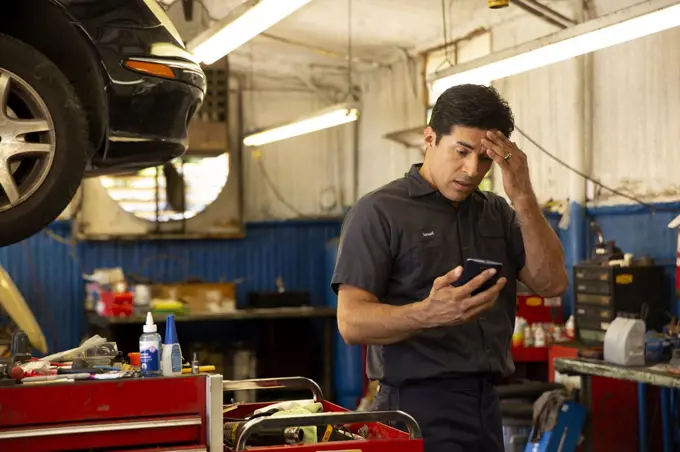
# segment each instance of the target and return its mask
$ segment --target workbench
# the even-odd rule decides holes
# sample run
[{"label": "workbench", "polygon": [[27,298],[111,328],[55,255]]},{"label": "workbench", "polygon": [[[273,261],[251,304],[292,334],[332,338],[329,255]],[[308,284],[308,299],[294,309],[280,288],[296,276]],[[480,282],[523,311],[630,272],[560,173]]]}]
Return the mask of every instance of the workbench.
[{"label": "workbench", "polygon": [[[646,389],[646,385],[660,387],[661,407],[661,419],[663,438],[663,452],[671,452],[673,448],[673,440],[671,408],[673,394],[672,390],[680,388],[680,376],[664,370],[663,365],[632,367],[626,367],[607,363],[600,360],[577,358],[555,358],[554,363],[555,370],[566,375],[581,376],[581,401],[590,411],[592,407],[590,393],[590,377],[595,376],[628,381],[637,383],[638,398],[639,452],[647,452],[648,424]],[[592,431],[587,422],[585,431],[586,441],[584,452],[592,450]]]},{"label": "workbench", "polygon": [[[194,313],[175,316],[183,348],[189,353],[192,338],[204,342],[214,342],[223,347],[241,340],[244,335],[257,336],[271,347],[282,348],[270,360],[269,367],[274,369],[265,370],[262,376],[289,376],[302,374],[318,380],[327,398],[333,399],[333,341],[337,323],[336,318],[336,308],[302,306],[292,307],[241,309],[218,313]],[[90,335],[97,334],[117,343],[119,350],[134,351],[138,350],[138,340],[146,316],[104,317],[89,312],[87,318]],[[310,335],[316,336],[316,332],[310,329],[309,321],[320,321],[320,353],[314,353],[310,360],[314,366],[292,366],[289,351],[298,350],[297,355],[304,356],[299,343],[306,344],[307,348],[311,347]],[[154,314],[154,320],[160,332],[164,332],[166,314]],[[292,347],[286,341],[298,343],[296,347]]]}]

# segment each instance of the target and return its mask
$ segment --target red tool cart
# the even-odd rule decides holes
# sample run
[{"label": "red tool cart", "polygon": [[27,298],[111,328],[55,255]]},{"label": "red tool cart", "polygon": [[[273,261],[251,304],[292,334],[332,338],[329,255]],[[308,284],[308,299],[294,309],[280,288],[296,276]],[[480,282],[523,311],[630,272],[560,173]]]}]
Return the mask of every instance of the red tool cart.
[{"label": "red tool cart", "polygon": [[[416,421],[409,415],[401,411],[353,412],[324,400],[321,389],[314,381],[300,377],[286,377],[286,378],[225,381],[223,387],[225,391],[276,389],[284,388],[293,389],[307,389],[312,392],[313,400],[322,404],[323,412],[318,414],[290,415],[283,417],[259,417],[248,421],[232,423],[237,430],[230,431],[225,423],[225,443],[232,445],[224,449],[229,452],[247,451],[260,452],[312,452],[323,451],[400,452],[423,452],[423,442],[420,429]],[[331,434],[331,426],[342,426],[354,439],[326,442],[307,444],[264,446],[250,446],[247,441],[259,432],[278,429],[293,429],[307,426],[326,427],[325,433]],[[251,416],[256,409],[264,408],[274,402],[260,402],[258,403],[236,403],[224,406],[225,420],[238,420]],[[386,425],[385,422],[396,422],[407,426],[408,433]]]},{"label": "red tool cart", "polygon": [[[303,452],[360,450],[364,452],[423,452],[423,445],[419,426],[408,414],[398,411],[376,412],[350,412],[325,400],[318,385],[311,380],[297,377],[223,382],[222,375],[203,374],[195,376],[161,377],[118,380],[82,381],[33,385],[0,386],[0,451],[25,452],[53,452],[71,450],[145,452],[217,452],[245,450],[263,452],[295,451]],[[224,445],[224,419],[245,418],[269,403],[256,403],[223,405],[224,391],[268,388],[295,388],[312,390],[313,399],[322,403],[325,412],[312,415],[252,419],[243,423],[233,450]],[[324,428],[338,426],[362,439],[318,443],[307,445],[287,445],[264,447],[250,447],[247,440],[267,429],[297,428],[312,425]],[[381,423],[393,421],[406,424],[409,434]]]},{"label": "red tool cart", "polygon": [[51,452],[73,450],[102,451],[124,451],[223,452],[222,375],[188,376],[105,380],[8,386],[0,387],[0,451],[23,452]]}]

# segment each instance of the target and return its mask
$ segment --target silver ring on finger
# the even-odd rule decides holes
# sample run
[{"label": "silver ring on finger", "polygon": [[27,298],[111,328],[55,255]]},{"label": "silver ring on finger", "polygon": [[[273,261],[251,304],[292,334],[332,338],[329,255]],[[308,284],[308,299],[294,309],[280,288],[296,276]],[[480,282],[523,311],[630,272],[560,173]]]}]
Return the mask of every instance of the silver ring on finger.
[{"label": "silver ring on finger", "polygon": [[512,153],[509,152],[505,155],[504,160],[507,162],[509,162],[512,156]]}]

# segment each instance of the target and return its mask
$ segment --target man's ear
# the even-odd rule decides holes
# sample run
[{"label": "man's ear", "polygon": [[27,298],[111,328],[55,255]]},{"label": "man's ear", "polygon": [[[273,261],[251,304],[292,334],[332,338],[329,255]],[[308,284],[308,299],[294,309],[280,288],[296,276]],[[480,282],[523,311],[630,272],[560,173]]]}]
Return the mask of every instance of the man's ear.
[{"label": "man's ear", "polygon": [[424,138],[425,144],[427,149],[434,147],[436,143],[436,134],[433,129],[429,126],[425,128],[424,133]]}]

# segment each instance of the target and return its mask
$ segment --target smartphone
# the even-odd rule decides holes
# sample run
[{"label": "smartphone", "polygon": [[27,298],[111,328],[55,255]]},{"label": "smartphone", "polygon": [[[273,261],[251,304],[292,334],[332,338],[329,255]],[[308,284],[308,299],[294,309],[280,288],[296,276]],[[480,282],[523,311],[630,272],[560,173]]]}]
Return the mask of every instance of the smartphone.
[{"label": "smartphone", "polygon": [[465,261],[461,277],[452,285],[455,287],[463,286],[469,282],[484,271],[492,268],[496,270],[496,274],[490,278],[479,288],[470,294],[473,296],[479,293],[490,289],[499,279],[503,264],[498,262],[479,259],[470,258]]}]

